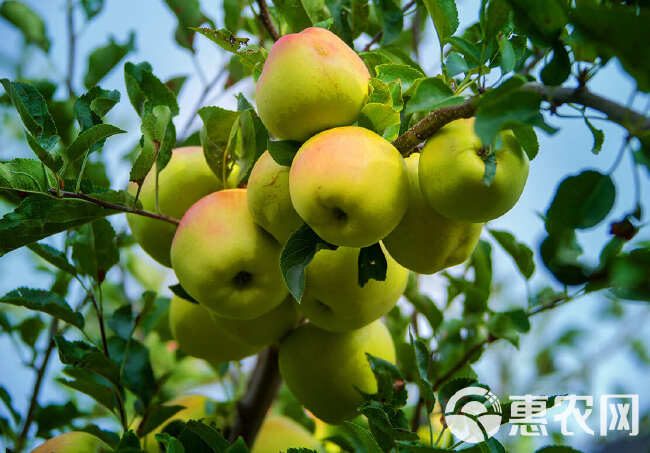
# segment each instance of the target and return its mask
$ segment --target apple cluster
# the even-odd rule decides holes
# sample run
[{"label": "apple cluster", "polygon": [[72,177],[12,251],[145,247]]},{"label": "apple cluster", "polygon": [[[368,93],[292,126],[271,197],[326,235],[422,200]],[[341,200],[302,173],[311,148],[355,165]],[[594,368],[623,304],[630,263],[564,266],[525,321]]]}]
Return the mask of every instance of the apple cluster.
[{"label": "apple cluster", "polygon": [[[405,159],[392,144],[373,131],[353,125],[368,98],[370,73],[358,55],[334,34],[322,28],[310,28],[296,34],[285,35],[273,45],[256,86],[256,101],[261,121],[276,139],[302,142],[290,167],[278,164],[267,150],[255,163],[245,188],[227,188],[212,174],[199,147],[176,148],[167,167],[158,175],[159,193],[156,201],[154,175],[146,178],[139,194],[144,208],[183,218],[178,227],[154,219],[128,215],[133,234],[144,250],[163,265],[171,266],[183,288],[198,304],[175,297],[171,303],[170,322],[174,337],[185,353],[216,363],[248,357],[269,345],[280,342],[279,366],[284,380],[299,401],[317,417],[331,424],[355,417],[362,393],[376,393],[377,384],[366,358],[367,353],[394,363],[395,351],[391,336],[379,319],[394,307],[406,287],[409,270],[428,275],[465,261],[475,248],[484,222],[508,212],[522,193],[528,172],[528,159],[511,132],[502,132],[493,147],[484,148],[475,133],[473,119],[455,121],[442,128],[421,150]],[[337,249],[319,251],[306,269],[305,291],[299,305],[289,294],[280,269],[281,248],[303,223]],[[379,243],[387,260],[386,279],[358,285],[358,264],[360,249]],[[490,184],[485,184],[486,158],[497,163]]]}]

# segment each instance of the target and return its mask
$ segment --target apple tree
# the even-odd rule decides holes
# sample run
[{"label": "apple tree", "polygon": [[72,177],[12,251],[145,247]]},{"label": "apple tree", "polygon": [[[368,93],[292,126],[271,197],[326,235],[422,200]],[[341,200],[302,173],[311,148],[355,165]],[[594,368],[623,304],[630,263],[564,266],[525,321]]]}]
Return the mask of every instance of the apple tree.
[{"label": "apple tree", "polygon": [[[354,452],[534,451],[532,444],[513,437],[488,437],[475,444],[452,434],[444,416],[451,396],[464,387],[490,384],[477,370],[481,357],[493,350],[501,365],[502,424],[509,422],[510,363],[515,357],[534,370],[534,378],[556,380],[557,393],[546,397],[549,408],[567,391],[566,374],[556,357],[561,349],[588,368],[575,378],[586,387],[595,372],[577,338],[599,333],[572,328],[533,347],[531,361],[514,348],[554,320],[561,307],[595,297],[608,301],[602,316],[617,319],[625,333],[615,335],[612,349],[628,348],[646,368],[650,360],[642,323],[627,325],[626,307],[650,302],[650,244],[643,232],[650,161],[650,116],[634,104],[650,92],[649,8],[644,1],[384,0],[222,1],[212,18],[206,0],[151,1],[151,15],[173,13],[177,24],[172,41],[160,35],[161,48],[176,46],[195,56],[199,40],[227,55],[224,67],[194,68],[187,75],[161,79],[156,60],[134,61],[137,33],[122,41],[110,37],[79,62],[78,42],[107,8],[129,8],[100,0],[65,1],[65,33],[55,33],[35,2],[4,0],[0,7],[3,22],[22,35],[21,59],[2,68],[3,148],[0,153],[0,259],[10,261],[21,248],[33,258],[30,270],[43,284],[26,288],[17,272],[4,271],[1,282],[13,288],[0,296],[0,334],[31,375],[21,395],[7,391],[3,380],[14,372],[4,367],[0,381],[0,440],[9,452],[20,453],[48,442],[40,451],[203,452],[349,451]],[[549,152],[559,130],[578,121],[593,137],[592,160],[613,157],[612,169],[558,168],[561,184],[533,190],[552,193],[549,205],[538,205],[540,243],[526,244],[510,231],[489,223],[515,206],[539,155]],[[616,64],[636,85],[631,99],[593,88],[600,71]],[[26,75],[35,54],[46,59],[55,42],[67,47],[67,62],[37,79]],[[586,259],[580,240],[603,224],[610,227],[595,261]],[[627,161],[633,198],[620,197],[611,174]],[[554,434],[540,452],[573,452],[569,439]],[[139,121],[127,125],[113,114],[116,104],[129,104]],[[623,132],[621,146],[611,146],[600,127],[609,122]],[[236,93],[235,108],[222,108],[210,94]],[[68,399],[53,403],[42,390],[48,380]],[[512,265],[508,277],[497,276],[494,263],[507,255]],[[137,138],[125,152],[115,145],[118,136],[129,131]],[[181,97],[188,80],[202,86],[194,100]],[[511,297],[509,282],[525,282],[526,297]],[[124,74],[120,89],[106,89],[107,75]],[[218,398],[186,394],[209,383]],[[118,186],[116,168],[129,168],[129,186]],[[439,294],[429,291],[432,277],[440,284]],[[477,20],[460,27],[462,13]],[[625,215],[613,215],[614,204],[625,207]]]}]

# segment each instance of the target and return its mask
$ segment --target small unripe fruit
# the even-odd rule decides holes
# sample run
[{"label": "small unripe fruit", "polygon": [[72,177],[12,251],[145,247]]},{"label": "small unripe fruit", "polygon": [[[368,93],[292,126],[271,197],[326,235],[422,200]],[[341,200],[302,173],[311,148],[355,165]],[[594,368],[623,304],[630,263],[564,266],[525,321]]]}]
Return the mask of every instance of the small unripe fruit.
[{"label": "small unripe fruit", "polygon": [[50,439],[32,451],[32,453],[108,453],[114,451],[111,447],[96,437],[85,432],[72,431],[60,435]]},{"label": "small unripe fruit", "polygon": [[493,157],[496,161],[496,172],[490,184],[486,185],[483,180],[486,166],[484,160],[488,151],[474,131],[474,118],[456,120],[444,126],[426,143],[422,151],[419,164],[419,180],[421,189],[426,200],[437,212],[451,219],[473,222],[485,222],[499,217],[507,212],[515,205],[522,193],[527,179],[529,168],[529,159],[512,132],[508,130],[500,132],[495,148]]},{"label": "small unripe fruit", "polygon": [[[221,189],[222,184],[208,166],[205,160],[201,147],[184,147],[173,150],[171,158],[167,165],[158,176],[158,204],[160,213],[175,218],[180,219],[191,205],[204,196]],[[145,252],[161,264],[170,268],[170,248],[176,228],[173,224],[165,221],[133,214],[127,214],[127,220],[134,236]],[[155,166],[145,178],[139,197],[143,209],[152,212],[156,212],[155,177]],[[129,192],[134,196],[137,191],[137,187],[133,182],[129,187]]]},{"label": "small unripe fruit", "polygon": [[294,158],[290,172],[290,193],[292,202],[299,216],[324,240],[339,246],[362,247],[372,245],[385,237],[398,225],[408,206],[408,181],[404,160],[393,145],[372,131],[361,127],[350,126],[332,129],[319,133],[303,144]]},{"label": "small unripe fruit", "polygon": [[275,239],[255,223],[248,212],[245,189],[229,189],[210,194],[194,204],[182,218],[173,241],[171,251],[172,266],[183,288],[202,305],[223,317],[238,319],[252,319],[260,316],[282,303],[288,293],[280,270],[279,259],[281,248]]},{"label": "small unripe fruit", "polygon": [[283,245],[294,231],[298,229],[303,223],[293,207],[290,196],[289,187],[289,167],[280,165],[276,162],[267,150],[256,162],[248,179],[247,192],[247,200],[249,211],[255,222],[276,238]]},{"label": "small unripe fruit", "polygon": [[370,75],[362,60],[349,46],[334,34],[323,28],[308,28],[299,33],[284,35],[273,46],[265,62],[262,73],[257,81],[255,98],[261,120],[270,132],[279,139],[303,141],[315,133],[334,127],[352,124],[356,119],[367,98]]},{"label": "small unripe fruit", "polygon": [[420,189],[418,174],[419,153],[414,153],[406,159],[407,168],[409,179],[409,206],[406,213],[399,224],[383,241],[391,256],[399,263],[405,267],[421,274],[432,274],[448,267],[464,262],[472,253],[479,239],[483,224],[452,220],[445,217],[436,212],[425,200]]},{"label": "small unripe fruit", "polygon": [[317,417],[328,423],[336,424],[355,417],[357,408],[363,400],[359,391],[372,394],[377,392],[377,383],[366,357],[366,353],[390,362],[395,362],[395,352],[393,342],[387,328],[378,320],[362,328],[344,333],[333,333],[322,330],[311,324],[305,324],[290,334],[280,345],[279,358],[280,372],[288,387],[301,404]]}]

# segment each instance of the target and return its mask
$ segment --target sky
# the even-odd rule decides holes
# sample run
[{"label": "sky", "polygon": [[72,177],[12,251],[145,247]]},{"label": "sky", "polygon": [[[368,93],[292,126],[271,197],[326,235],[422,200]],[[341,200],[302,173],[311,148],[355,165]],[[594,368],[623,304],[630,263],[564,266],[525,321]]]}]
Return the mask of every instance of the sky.
[{"label": "sky", "polygon": [[[475,367],[486,384],[499,377],[497,354],[510,354],[517,377],[509,394],[584,392],[584,388],[550,388],[546,380],[530,381],[532,353],[541,345],[555,337],[569,326],[588,326],[590,332],[581,345],[584,355],[605,362],[593,377],[593,387],[587,390],[595,395],[614,393],[622,382],[630,392],[641,394],[641,407],[650,408],[647,378],[630,355],[605,348],[630,326],[647,330],[649,324],[647,304],[626,303],[626,320],[614,322],[600,321],[596,315],[605,302],[601,295],[582,298],[556,310],[548,320],[536,319],[532,323],[544,324],[543,329],[525,337],[518,352],[505,342],[492,346]],[[197,65],[209,81],[219,71],[227,55],[207,40],[197,37],[195,58],[172,41],[177,21],[161,0],[110,0],[97,18],[86,26],[80,12],[76,17],[78,58],[74,81],[77,91],[81,90],[87,55],[96,47],[104,45],[111,35],[120,43],[126,41],[131,30],[136,31],[136,51],[128,55],[128,62],[151,62],[156,75],[163,80],[178,75],[192,75],[179,99],[181,113],[175,120],[178,131],[183,130],[202,88]],[[547,118],[547,122],[561,130],[553,136],[539,132],[540,153],[531,163],[529,178],[521,199],[511,211],[490,223],[490,228],[509,231],[537,252],[544,236],[543,223],[539,216],[549,206],[556,188],[564,177],[589,168],[607,172],[615,160],[624,137],[622,128],[604,121],[594,121],[606,133],[602,152],[597,157],[591,153],[593,138],[581,119]],[[65,0],[29,0],[25,2],[45,18],[53,46],[48,59],[38,50],[31,50],[28,76],[62,79],[67,63]],[[126,97],[121,64],[101,84],[102,88],[120,90],[123,99],[109,115],[107,121],[130,132],[110,138],[104,152],[109,158],[113,187],[117,189],[127,186],[129,168],[118,158],[139,139],[136,115]],[[589,84],[590,89],[641,111],[647,109],[648,97],[641,95],[631,98],[634,81],[623,72],[617,62],[610,62]],[[526,306],[526,289],[522,279],[516,277],[512,260],[494,245],[494,278],[503,288],[502,298],[490,301],[493,310]],[[15,405],[26,407],[34,373],[21,367],[12,345],[3,336],[0,340],[0,357],[4,358],[0,381],[15,397]],[[20,286],[46,287],[42,274],[30,272],[31,258],[25,250],[18,250],[0,258],[0,295]],[[612,175],[616,185],[616,203],[607,220],[618,219],[633,208],[634,188],[631,179],[631,159],[627,154]],[[0,21],[0,77],[12,77],[9,68],[22,52],[20,35],[4,21]],[[608,221],[594,228],[580,233],[579,238],[588,261],[595,263],[601,248],[608,238]],[[440,60],[435,32],[429,22],[423,32],[422,65],[428,75],[435,75]],[[215,91],[208,96],[208,105],[236,108],[235,94],[240,91],[252,98],[251,81],[238,84],[226,92]],[[461,29],[477,19],[478,1],[458,0]],[[25,145],[17,145],[0,135],[0,159],[29,155]],[[422,279],[422,288],[440,302],[444,289],[441,278],[433,276]],[[537,269],[530,285],[534,289],[551,283],[558,290],[559,285],[538,261]],[[58,368],[53,365],[48,374],[41,401],[61,399],[62,395],[51,382]],[[202,1],[204,11],[222,27],[221,1]],[[648,173],[641,176],[642,198],[645,212],[650,212]],[[559,357],[564,369],[571,371],[580,364],[570,354]],[[647,227],[636,237],[637,241],[650,238]],[[115,216],[110,220],[118,225],[125,225],[123,216]],[[200,125],[198,118],[193,124],[194,129]],[[527,364],[518,370],[517,363]],[[0,206],[0,215],[7,211]]]}]

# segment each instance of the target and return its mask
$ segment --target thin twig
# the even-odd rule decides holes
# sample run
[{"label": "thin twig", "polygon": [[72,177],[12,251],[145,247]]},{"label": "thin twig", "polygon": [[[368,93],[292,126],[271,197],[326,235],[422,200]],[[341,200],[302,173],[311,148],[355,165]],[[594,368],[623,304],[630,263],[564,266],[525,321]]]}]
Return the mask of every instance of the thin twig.
[{"label": "thin twig", "polygon": [[66,82],[69,97],[74,97],[73,85],[76,51],[76,38],[74,28],[74,4],[72,0],[67,0],[67,22],[68,44],[68,62]]},{"label": "thin twig", "polygon": [[[382,38],[383,34],[383,30],[380,30],[379,32],[372,37],[371,41],[367,43],[363,50],[365,52],[369,51],[371,46],[376,43]],[[404,13],[414,5],[416,4],[416,0],[411,0],[410,2],[405,5],[402,9],[403,14]]]},{"label": "thin twig", "polygon": [[109,202],[82,193],[78,193],[66,191],[61,191],[57,194],[56,189],[50,189],[49,193],[54,196],[61,199],[80,199],[103,207],[107,209],[134,214],[165,221],[177,225],[181,222],[179,220],[162,214],[158,214]]},{"label": "thin twig", "polygon": [[192,115],[188,119],[178,135],[180,137],[179,141],[184,141],[187,137],[188,132],[190,127],[195,119],[206,97],[222,76],[226,72],[227,68],[225,65],[213,78],[212,80],[205,84],[203,89],[192,111]]},{"label": "thin twig", "polygon": [[480,342],[468,350],[466,354],[459,361],[456,365],[449,370],[442,376],[435,381],[433,385],[433,389],[436,390],[464,366],[471,358],[487,344],[493,342],[497,340],[497,338],[490,335],[488,338]]},{"label": "thin twig", "polygon": [[260,8],[260,19],[271,37],[273,41],[277,41],[280,37],[279,33],[272,21],[268,6],[265,0],[256,0]]}]

